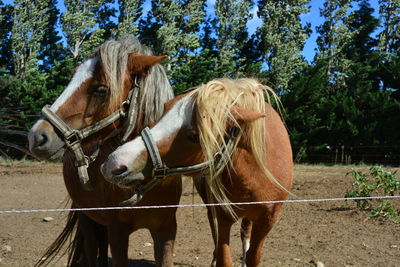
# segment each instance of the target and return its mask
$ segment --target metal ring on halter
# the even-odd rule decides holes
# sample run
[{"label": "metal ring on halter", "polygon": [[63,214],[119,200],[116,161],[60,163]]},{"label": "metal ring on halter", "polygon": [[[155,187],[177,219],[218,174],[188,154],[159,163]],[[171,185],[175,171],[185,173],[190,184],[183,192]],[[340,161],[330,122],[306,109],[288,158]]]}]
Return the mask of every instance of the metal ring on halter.
[{"label": "metal ring on halter", "polygon": [[129,107],[129,102],[125,100],[125,101],[122,102],[119,107],[119,112],[121,115],[121,116],[125,117],[127,112],[125,111],[127,110],[125,106],[124,108],[124,106],[128,105],[128,109]]},{"label": "metal ring on halter", "polygon": [[136,75],[134,79],[134,84],[133,82],[134,88],[136,88],[134,87],[139,88],[138,80],[138,76]]}]

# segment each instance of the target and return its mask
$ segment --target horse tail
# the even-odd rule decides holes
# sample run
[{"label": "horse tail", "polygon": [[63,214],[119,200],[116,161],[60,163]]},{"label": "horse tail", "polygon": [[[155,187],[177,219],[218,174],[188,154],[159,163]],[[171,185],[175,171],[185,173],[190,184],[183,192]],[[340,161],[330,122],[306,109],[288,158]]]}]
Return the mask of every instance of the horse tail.
[{"label": "horse tail", "polygon": [[[67,266],[70,266],[74,263],[78,262],[80,258],[83,251],[83,242],[82,237],[79,233],[79,230],[77,226],[78,220],[78,211],[70,211],[67,218],[67,223],[62,231],[53,243],[49,246],[44,254],[40,258],[34,267],[47,266],[54,260],[56,256],[60,254],[62,256],[68,253],[68,262]],[[66,250],[62,251],[62,249],[67,242],[72,240]]]}]

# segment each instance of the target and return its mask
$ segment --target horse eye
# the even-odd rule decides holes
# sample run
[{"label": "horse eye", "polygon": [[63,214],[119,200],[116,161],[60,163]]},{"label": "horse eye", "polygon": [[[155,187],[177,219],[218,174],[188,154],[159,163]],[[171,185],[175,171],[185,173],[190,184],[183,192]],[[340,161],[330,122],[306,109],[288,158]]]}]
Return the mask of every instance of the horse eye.
[{"label": "horse eye", "polygon": [[109,90],[107,86],[101,84],[96,86],[90,91],[90,95],[91,94],[99,96],[105,96],[107,94],[108,90]]},{"label": "horse eye", "polygon": [[199,136],[198,134],[193,134],[188,136],[188,140],[193,143],[198,144],[200,143]]}]

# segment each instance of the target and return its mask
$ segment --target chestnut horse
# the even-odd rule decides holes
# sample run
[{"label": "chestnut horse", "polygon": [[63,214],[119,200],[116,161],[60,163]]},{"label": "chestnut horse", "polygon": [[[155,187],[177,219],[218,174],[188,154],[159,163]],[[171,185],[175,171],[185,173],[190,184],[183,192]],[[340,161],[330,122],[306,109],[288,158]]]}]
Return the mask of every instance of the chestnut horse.
[{"label": "chestnut horse", "polygon": [[[138,137],[120,147],[110,155],[102,167],[102,173],[107,180],[121,186],[138,183],[144,177],[149,177],[154,168],[157,155],[161,158],[167,175],[181,168],[196,168],[203,162],[208,164],[206,171],[201,174],[197,172],[197,188],[204,201],[221,203],[232,202],[274,201],[287,199],[292,183],[293,166],[291,146],[287,132],[281,118],[273,108],[264,102],[264,92],[272,90],[252,79],[217,79],[199,87],[190,93],[176,98],[167,103],[168,110],[157,124],[150,130],[143,131],[142,138]],[[244,266],[257,266],[260,262],[262,249],[266,236],[278,219],[283,203],[268,203],[238,206],[220,206],[215,208],[216,232],[214,257],[217,266],[232,266],[229,243],[231,225],[239,218],[243,218],[242,224],[248,240],[244,240]],[[209,210],[209,214],[214,212]]]},{"label": "chestnut horse", "polygon": [[[73,207],[103,207],[118,206],[122,201],[130,198],[135,191],[131,188],[119,188],[104,180],[100,170],[100,165],[115,148],[120,145],[127,132],[133,136],[146,126],[154,123],[163,115],[164,103],[173,97],[173,92],[163,68],[159,63],[167,56],[153,56],[150,50],[133,37],[118,41],[107,41],[96,49],[93,55],[77,68],[69,85],[51,107],[44,107],[43,112],[45,117],[37,121],[30,131],[29,136],[30,149],[36,155],[46,159],[55,159],[63,155],[63,169],[64,181],[73,203]],[[113,266],[128,266],[128,251],[129,235],[134,231],[141,228],[149,229],[154,241],[154,252],[157,266],[173,266],[173,249],[176,232],[176,209],[167,209],[160,211],[143,209],[139,210],[124,210],[94,211],[70,214],[68,223],[63,232],[44,255],[48,258],[54,256],[71,235],[78,221],[78,232],[74,243],[75,249],[69,254],[69,266],[107,266],[108,241],[111,249]],[[182,185],[180,177],[172,177],[164,180],[148,192],[138,205],[166,205],[179,203]],[[96,159],[87,167],[90,158]],[[84,158],[83,165],[77,159]],[[90,134],[84,135],[85,131]]]}]

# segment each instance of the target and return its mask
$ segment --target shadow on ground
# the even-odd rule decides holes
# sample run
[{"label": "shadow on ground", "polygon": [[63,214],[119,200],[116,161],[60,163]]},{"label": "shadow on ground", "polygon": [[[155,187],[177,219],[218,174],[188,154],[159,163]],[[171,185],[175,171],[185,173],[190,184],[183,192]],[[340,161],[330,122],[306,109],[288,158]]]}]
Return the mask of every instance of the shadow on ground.
[{"label": "shadow on ground", "polygon": [[[143,259],[136,259],[134,260],[130,259],[128,263],[128,267],[154,267],[156,266],[154,261],[151,261]],[[191,267],[194,265],[181,263],[174,262],[174,266],[179,267]],[[110,267],[112,266],[112,262],[110,257],[108,260],[108,264]]]}]

